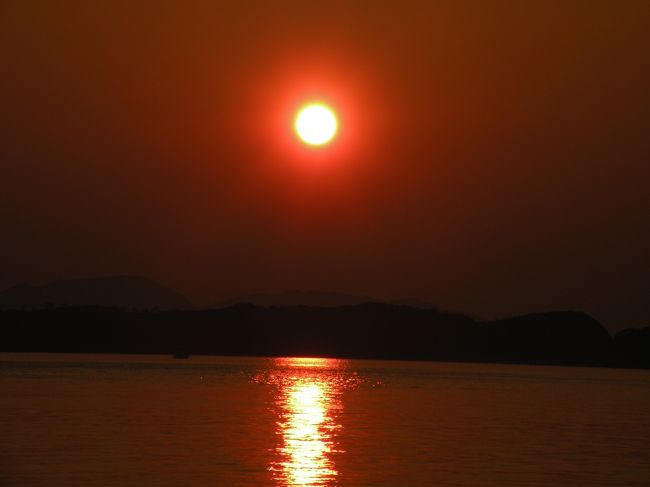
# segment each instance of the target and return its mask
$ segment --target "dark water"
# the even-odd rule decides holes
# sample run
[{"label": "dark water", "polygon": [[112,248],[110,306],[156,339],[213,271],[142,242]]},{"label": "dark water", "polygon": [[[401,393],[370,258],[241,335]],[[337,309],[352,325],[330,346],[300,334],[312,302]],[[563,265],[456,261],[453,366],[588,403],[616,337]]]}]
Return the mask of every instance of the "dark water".
[{"label": "dark water", "polygon": [[629,370],[285,358],[277,359],[194,357],[188,360],[144,356],[22,355],[0,354],[0,486],[124,486],[157,485],[181,486],[336,485],[363,486],[650,486],[650,372]]}]

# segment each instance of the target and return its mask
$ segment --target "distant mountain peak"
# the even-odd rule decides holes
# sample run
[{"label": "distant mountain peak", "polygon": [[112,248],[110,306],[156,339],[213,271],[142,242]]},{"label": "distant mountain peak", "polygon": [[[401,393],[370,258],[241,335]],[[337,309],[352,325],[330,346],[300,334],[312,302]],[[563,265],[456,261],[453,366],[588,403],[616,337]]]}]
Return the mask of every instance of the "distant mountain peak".
[{"label": "distant mountain peak", "polygon": [[365,303],[381,303],[425,309],[439,309],[435,305],[427,301],[416,298],[405,298],[393,300],[383,300],[365,295],[358,295],[332,291],[310,290],[290,290],[281,292],[257,293],[239,296],[224,300],[216,303],[212,308],[222,308],[237,304],[251,304],[262,307],[282,307],[299,306],[332,307],[355,305]]},{"label": "distant mountain peak", "polygon": [[396,305],[405,306],[424,309],[438,309],[438,307],[432,303],[418,298],[400,298],[402,299],[391,300],[390,303]]},{"label": "distant mountain peak", "polygon": [[262,307],[270,307],[274,306],[279,307],[300,306],[333,307],[377,301],[379,301],[371,297],[330,291],[320,291],[310,290],[306,291],[298,290],[291,290],[274,293],[257,293],[239,296],[224,300],[217,303],[212,307],[217,308],[221,308],[237,304],[252,304]]}]

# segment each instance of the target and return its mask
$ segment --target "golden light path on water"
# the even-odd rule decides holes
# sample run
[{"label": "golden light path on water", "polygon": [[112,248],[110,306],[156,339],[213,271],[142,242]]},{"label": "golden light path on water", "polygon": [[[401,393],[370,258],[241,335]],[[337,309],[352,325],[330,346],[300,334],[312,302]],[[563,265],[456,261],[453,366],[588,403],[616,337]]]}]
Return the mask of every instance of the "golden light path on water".
[{"label": "golden light path on water", "polygon": [[276,431],[279,436],[279,442],[276,449],[277,457],[269,468],[276,482],[282,486],[312,486],[335,485],[338,473],[335,462],[335,455],[343,453],[337,443],[337,433],[341,426],[337,419],[342,411],[341,392],[347,387],[355,383],[356,375],[344,372],[344,361],[329,359],[299,358],[274,359],[278,368],[270,382],[279,386],[275,402],[278,418]]},{"label": "golden light path on water", "polygon": [[332,450],[332,443],[327,434],[322,430],[331,419],[328,415],[328,400],[325,394],[325,384],[307,381],[300,381],[286,390],[286,398],[287,412],[285,419],[280,425],[284,442],[282,450],[286,455],[286,461],[282,463],[286,485],[297,485],[304,486],[321,484],[327,479],[335,478],[337,473],[328,457]]}]

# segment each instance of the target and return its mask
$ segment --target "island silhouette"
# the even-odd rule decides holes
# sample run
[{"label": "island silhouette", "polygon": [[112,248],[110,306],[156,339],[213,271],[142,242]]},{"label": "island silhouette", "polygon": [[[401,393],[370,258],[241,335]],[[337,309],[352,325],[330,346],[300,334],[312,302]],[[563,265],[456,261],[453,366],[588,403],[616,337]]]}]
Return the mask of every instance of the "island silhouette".
[{"label": "island silhouette", "polygon": [[[43,286],[19,286],[0,293],[0,352],[59,352],[172,354],[181,350],[186,354],[261,356],[311,356],[376,359],[449,361],[650,368],[650,327],[624,330],[613,336],[597,321],[585,313],[574,311],[541,312],[485,322],[465,314],[442,311],[425,302],[356,302],[364,298],[324,292],[321,304],[314,293],[283,293],[281,305],[271,304],[269,295],[252,295],[239,302],[225,302],[215,308],[192,309],[189,301],[180,294],[145,278],[118,277],[101,279],[56,282]],[[347,299],[349,304],[338,304],[336,298]]]}]

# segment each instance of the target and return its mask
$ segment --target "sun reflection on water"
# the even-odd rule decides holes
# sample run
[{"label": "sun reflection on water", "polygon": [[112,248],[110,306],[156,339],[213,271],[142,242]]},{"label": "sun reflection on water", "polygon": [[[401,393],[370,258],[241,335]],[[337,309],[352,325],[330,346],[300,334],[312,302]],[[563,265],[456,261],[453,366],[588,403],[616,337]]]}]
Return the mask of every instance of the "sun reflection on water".
[{"label": "sun reflection on water", "polygon": [[334,459],[335,455],[342,452],[337,445],[336,433],[341,427],[337,420],[342,408],[340,394],[348,381],[341,372],[342,361],[327,359],[286,358],[275,360],[275,365],[279,367],[279,371],[272,382],[280,386],[276,404],[278,412],[277,432],[280,440],[276,451],[278,455],[269,468],[280,486],[312,486],[335,485],[338,474]]}]

